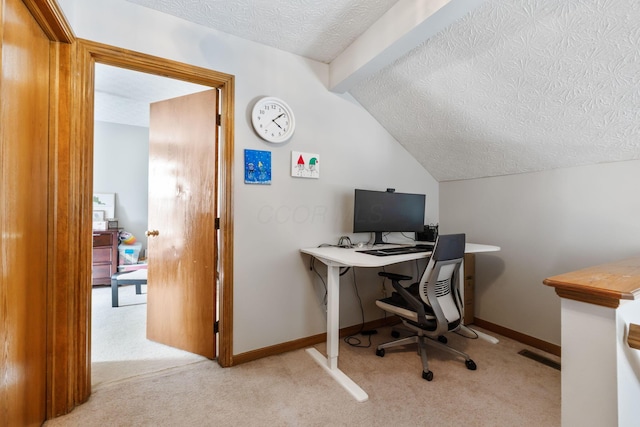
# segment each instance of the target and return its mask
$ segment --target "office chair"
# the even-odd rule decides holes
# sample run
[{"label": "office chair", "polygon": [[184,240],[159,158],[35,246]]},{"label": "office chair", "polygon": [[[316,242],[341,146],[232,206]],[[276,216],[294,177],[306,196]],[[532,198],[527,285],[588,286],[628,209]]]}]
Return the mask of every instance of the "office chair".
[{"label": "office chair", "polygon": [[[375,301],[376,305],[388,312],[400,317],[405,327],[415,334],[412,336],[382,344],[377,347],[376,355],[383,357],[387,348],[413,343],[417,343],[423,366],[422,377],[428,381],[433,380],[433,373],[429,370],[426,348],[427,342],[447,351],[464,358],[466,367],[470,370],[476,370],[476,365],[467,354],[447,345],[445,333],[458,331],[462,326],[463,305],[459,294],[460,278],[460,267],[463,261],[465,245],[465,233],[438,236],[430,259],[420,281],[406,288],[401,285],[400,281],[412,279],[408,276],[380,271],[379,275],[391,279],[395,291],[391,297]],[[397,338],[399,334],[395,331],[391,335]]]}]

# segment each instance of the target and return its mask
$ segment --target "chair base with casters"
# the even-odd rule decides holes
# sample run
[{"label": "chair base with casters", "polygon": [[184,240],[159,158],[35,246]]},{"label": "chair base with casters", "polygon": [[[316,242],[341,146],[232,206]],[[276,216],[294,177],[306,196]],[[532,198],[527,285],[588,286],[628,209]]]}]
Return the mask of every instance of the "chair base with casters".
[{"label": "chair base with casters", "polygon": [[[380,357],[384,357],[386,353],[386,349],[395,347],[404,346],[412,344],[417,344],[419,354],[421,358],[423,371],[422,372],[422,378],[428,381],[433,380],[433,373],[429,368],[426,345],[429,344],[453,354],[464,358],[465,366],[470,370],[476,370],[477,366],[468,354],[447,345],[448,339],[443,335],[436,337],[432,337],[425,335],[421,329],[413,327],[409,323],[402,321],[407,330],[413,332],[414,335],[378,345],[376,349],[376,355]],[[394,329],[391,334],[395,338],[399,337],[400,333]]]},{"label": "chair base with casters", "polygon": [[[400,318],[403,325],[414,335],[379,345],[376,350],[377,356],[384,357],[385,349],[416,343],[422,363],[422,377],[430,382],[434,377],[429,368],[426,345],[432,345],[464,359],[466,367],[470,370],[475,370],[477,366],[473,360],[465,353],[447,345],[446,333],[457,332],[463,327],[462,322],[463,306],[459,291],[460,281],[460,270],[462,266],[465,244],[465,234],[438,235],[431,257],[423,274],[419,281],[407,287],[402,286],[399,282],[413,279],[409,276],[386,272],[378,272],[380,276],[390,278],[395,291],[390,297],[375,301],[376,305],[385,311]],[[399,336],[397,332],[393,336]]]}]

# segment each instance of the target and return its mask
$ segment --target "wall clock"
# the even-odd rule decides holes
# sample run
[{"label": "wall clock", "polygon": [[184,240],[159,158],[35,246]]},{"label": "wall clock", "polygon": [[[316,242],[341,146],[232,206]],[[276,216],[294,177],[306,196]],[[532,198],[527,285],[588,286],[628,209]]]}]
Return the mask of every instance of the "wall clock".
[{"label": "wall clock", "polygon": [[266,141],[274,143],[281,143],[286,141],[293,135],[295,128],[295,120],[293,112],[286,102],[278,98],[272,97],[263,97],[257,101],[253,108],[251,118],[253,127],[258,135]]}]

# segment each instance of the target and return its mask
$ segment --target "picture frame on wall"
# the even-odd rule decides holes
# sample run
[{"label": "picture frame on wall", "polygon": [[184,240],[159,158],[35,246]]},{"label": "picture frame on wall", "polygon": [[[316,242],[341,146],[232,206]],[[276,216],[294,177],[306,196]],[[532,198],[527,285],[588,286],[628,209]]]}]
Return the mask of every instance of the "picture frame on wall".
[{"label": "picture frame on wall", "polygon": [[319,179],[320,175],[320,155],[316,153],[308,153],[296,151],[291,151],[291,177]]},{"label": "picture frame on wall", "polygon": [[93,221],[104,221],[105,219],[105,211],[101,210],[94,210],[93,213]]},{"label": "picture frame on wall", "polygon": [[93,193],[93,211],[104,211],[104,216],[103,220],[115,218],[115,193]]},{"label": "picture frame on wall", "polygon": [[244,149],[245,163],[245,184],[255,184],[270,185],[272,173],[271,166],[271,151]]}]

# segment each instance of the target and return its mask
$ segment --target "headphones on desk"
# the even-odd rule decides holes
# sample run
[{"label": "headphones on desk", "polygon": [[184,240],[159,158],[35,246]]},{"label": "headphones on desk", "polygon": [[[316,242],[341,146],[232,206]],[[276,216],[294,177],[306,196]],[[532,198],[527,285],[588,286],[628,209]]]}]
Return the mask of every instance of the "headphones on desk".
[{"label": "headphones on desk", "polygon": [[354,247],[354,245],[348,236],[341,236],[338,242],[338,247],[346,248],[350,248]]}]

